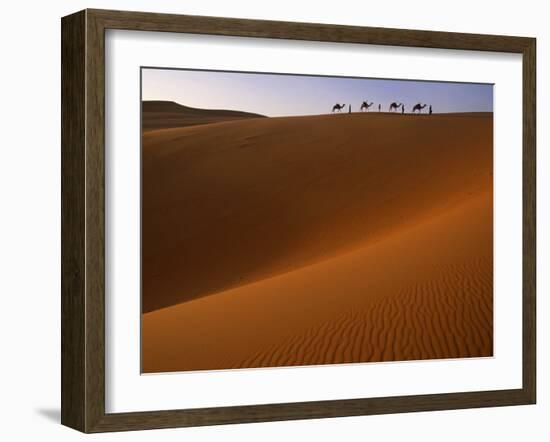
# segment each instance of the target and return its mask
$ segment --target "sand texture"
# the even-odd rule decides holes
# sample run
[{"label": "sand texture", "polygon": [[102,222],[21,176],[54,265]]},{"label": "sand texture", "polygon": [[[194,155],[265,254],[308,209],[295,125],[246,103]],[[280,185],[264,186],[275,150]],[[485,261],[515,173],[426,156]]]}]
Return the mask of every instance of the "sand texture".
[{"label": "sand texture", "polygon": [[142,355],[143,372],[151,372],[488,356],[492,355],[493,310],[492,305],[492,114],[393,115],[382,113],[276,118],[253,118],[144,132],[143,141],[142,285],[143,290]]}]

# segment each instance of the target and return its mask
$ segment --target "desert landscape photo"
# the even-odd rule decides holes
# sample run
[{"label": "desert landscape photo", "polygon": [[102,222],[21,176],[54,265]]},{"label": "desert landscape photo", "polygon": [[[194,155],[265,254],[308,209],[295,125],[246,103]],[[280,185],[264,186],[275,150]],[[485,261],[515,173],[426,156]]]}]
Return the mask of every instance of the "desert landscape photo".
[{"label": "desert landscape photo", "polygon": [[485,84],[142,68],[142,137],[141,266],[142,272],[141,363],[143,373],[299,366],[457,358],[489,357],[493,355],[493,85]]}]

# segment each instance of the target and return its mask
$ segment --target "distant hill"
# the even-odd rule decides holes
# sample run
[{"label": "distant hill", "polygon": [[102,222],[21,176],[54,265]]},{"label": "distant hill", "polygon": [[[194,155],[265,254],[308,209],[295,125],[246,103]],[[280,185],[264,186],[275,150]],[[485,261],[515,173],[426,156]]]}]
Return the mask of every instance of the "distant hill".
[{"label": "distant hill", "polygon": [[252,118],[265,118],[264,115],[233,110],[203,109],[189,107],[170,101],[142,101],[142,127],[144,131],[167,128],[182,127],[207,124],[219,122]]}]

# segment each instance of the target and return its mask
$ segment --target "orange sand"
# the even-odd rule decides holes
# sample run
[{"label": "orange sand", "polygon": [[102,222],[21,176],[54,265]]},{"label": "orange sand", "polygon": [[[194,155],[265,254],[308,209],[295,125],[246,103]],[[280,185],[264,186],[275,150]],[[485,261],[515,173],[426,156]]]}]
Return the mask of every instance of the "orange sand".
[{"label": "orange sand", "polygon": [[402,116],[374,113],[245,120],[147,132],[143,140],[143,372],[482,356],[492,355],[492,114],[457,114],[422,116]]}]

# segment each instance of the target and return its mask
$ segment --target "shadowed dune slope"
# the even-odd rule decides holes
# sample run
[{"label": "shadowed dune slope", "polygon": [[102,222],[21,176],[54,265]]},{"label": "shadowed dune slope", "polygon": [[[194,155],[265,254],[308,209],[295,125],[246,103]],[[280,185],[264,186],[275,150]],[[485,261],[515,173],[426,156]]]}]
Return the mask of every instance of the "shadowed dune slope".
[{"label": "shadowed dune slope", "polygon": [[142,360],[144,372],[157,372],[360,362],[491,356],[493,352],[492,213],[492,190],[488,189],[467,198],[451,209],[395,231],[382,240],[328,260],[250,284],[145,314],[142,321]]},{"label": "shadowed dune slope", "polygon": [[[367,113],[279,118],[259,118],[145,132],[143,138],[142,271],[143,311],[148,312],[194,299],[189,305],[202,305],[212,294],[240,287],[250,287],[264,279],[304,270],[383,242],[388,238],[467,202],[480,193],[492,191],[492,114],[448,114],[421,116]],[[400,287],[404,296],[413,296],[414,288],[403,283]],[[264,295],[256,300],[258,308],[264,308]],[[309,280],[304,280],[303,293],[310,291]],[[472,265],[464,257],[463,265]],[[415,250],[408,258],[415,260]]]},{"label": "shadowed dune slope", "polygon": [[238,120],[245,118],[261,118],[265,116],[257,114],[231,110],[201,109],[184,106],[174,102],[168,101],[142,101],[142,130],[147,131],[165,128],[182,127],[212,123],[216,122]]}]

